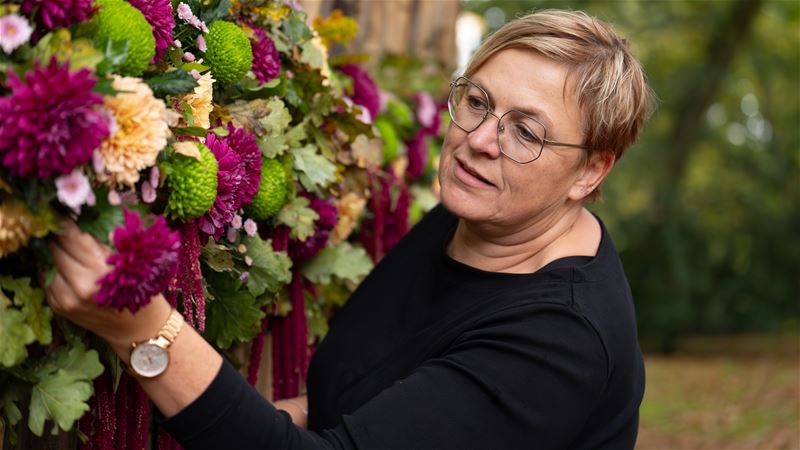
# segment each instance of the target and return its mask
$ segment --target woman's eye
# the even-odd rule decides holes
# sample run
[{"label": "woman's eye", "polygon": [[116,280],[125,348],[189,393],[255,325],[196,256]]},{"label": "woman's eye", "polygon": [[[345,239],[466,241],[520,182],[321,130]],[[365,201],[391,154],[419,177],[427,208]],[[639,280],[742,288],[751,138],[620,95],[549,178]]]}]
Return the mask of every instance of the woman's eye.
[{"label": "woman's eye", "polygon": [[541,142],[539,136],[533,132],[524,124],[518,122],[514,128],[516,131],[516,135],[522,140],[526,142],[537,144]]},{"label": "woman's eye", "polygon": [[468,105],[473,109],[484,111],[488,108],[486,102],[483,98],[476,96],[468,96],[467,99]]}]

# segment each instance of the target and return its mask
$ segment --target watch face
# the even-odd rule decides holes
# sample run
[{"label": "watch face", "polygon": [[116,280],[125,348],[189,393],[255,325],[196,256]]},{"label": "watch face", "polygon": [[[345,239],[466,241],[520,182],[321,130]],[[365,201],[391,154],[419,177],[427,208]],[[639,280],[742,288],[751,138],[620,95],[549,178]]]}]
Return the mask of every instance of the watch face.
[{"label": "watch face", "polygon": [[168,362],[168,354],[167,350],[157,345],[148,342],[144,342],[136,346],[133,350],[131,354],[130,366],[136,373],[144,377],[154,377],[160,375],[167,368]]}]

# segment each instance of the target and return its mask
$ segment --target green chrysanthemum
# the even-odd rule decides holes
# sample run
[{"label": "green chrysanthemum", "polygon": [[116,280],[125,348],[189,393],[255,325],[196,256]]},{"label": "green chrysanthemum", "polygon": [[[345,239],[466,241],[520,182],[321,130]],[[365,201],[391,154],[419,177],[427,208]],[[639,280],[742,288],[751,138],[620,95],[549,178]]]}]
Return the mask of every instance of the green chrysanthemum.
[{"label": "green chrysanthemum", "polygon": [[129,41],[127,58],[120,71],[123,75],[140,76],[147,68],[155,53],[155,40],[149,23],[140,11],[123,0],[98,0],[99,11],[92,21],[95,44],[99,46],[104,44],[108,38],[113,41]]},{"label": "green chrysanthemum", "polygon": [[251,43],[241,28],[230,22],[218,20],[209,25],[209,32],[205,38],[207,49],[205,53],[205,61],[210,67],[214,78],[220,83],[224,85],[232,84],[240,80],[252,66],[253,58]]},{"label": "green chrysanthemum", "polygon": [[288,187],[288,178],[287,173],[283,164],[280,160],[273,159],[263,161],[261,179],[258,193],[254,196],[253,200],[247,207],[245,211],[247,216],[257,221],[262,221],[267,219],[277,213],[285,203],[287,199]]},{"label": "green chrysanthemum", "polygon": [[218,185],[218,163],[214,155],[204,144],[194,143],[200,151],[201,160],[181,154],[175,153],[166,165],[167,169],[167,185],[169,196],[165,214],[172,219],[189,220],[200,216],[208,211],[215,201]]}]

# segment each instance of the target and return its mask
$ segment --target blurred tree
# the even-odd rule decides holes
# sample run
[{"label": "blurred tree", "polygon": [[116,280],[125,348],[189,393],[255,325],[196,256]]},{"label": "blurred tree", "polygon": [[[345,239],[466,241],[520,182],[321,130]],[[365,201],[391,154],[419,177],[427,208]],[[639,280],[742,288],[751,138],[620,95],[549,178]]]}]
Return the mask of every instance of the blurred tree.
[{"label": "blurred tree", "polygon": [[511,1],[467,2],[467,9],[483,14],[490,28],[533,8],[578,8],[612,23],[629,41],[648,72],[649,80],[659,98],[659,108],[638,144],[624,157],[604,187],[605,201],[594,205],[615,236],[637,303],[641,338],[646,347],[670,351],[681,334],[797,330],[800,320],[800,113],[800,2],[747,0],[650,2],[642,0],[611,2],[601,0],[573,1]]}]

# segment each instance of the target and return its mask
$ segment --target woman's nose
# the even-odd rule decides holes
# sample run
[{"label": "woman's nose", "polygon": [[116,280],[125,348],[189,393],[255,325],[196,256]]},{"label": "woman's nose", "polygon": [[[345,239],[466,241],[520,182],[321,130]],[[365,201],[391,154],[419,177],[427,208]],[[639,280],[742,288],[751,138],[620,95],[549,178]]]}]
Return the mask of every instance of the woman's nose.
[{"label": "woman's nose", "polygon": [[473,152],[482,153],[493,159],[500,157],[501,153],[498,140],[498,120],[495,115],[490,114],[480,125],[478,128],[467,134],[468,143]]}]

